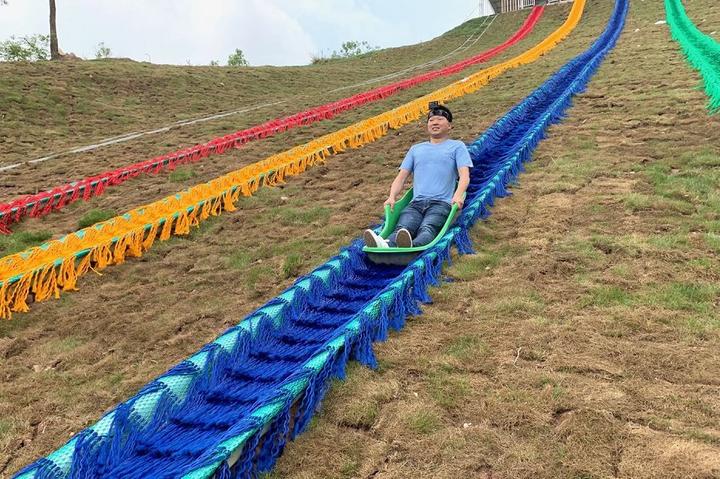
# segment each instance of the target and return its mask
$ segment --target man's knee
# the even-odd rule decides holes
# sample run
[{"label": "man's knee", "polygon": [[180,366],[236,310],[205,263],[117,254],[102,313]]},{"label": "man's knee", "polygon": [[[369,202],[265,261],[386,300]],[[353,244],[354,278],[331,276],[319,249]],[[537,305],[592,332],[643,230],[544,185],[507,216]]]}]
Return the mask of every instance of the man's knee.
[{"label": "man's knee", "polygon": [[438,231],[430,226],[425,226],[420,228],[416,237],[414,238],[413,243],[416,246],[424,246],[430,243],[434,240],[436,236]]},{"label": "man's knee", "polygon": [[422,224],[418,230],[417,235],[418,236],[419,236],[423,234],[428,235],[432,235],[434,239],[434,236],[439,232],[440,228],[432,224]]}]

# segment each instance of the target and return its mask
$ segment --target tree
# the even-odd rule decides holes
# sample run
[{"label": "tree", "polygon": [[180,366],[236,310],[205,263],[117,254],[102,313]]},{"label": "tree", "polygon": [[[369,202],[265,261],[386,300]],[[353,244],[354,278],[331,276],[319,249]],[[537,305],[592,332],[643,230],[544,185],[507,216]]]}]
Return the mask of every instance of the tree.
[{"label": "tree", "polygon": [[331,58],[347,58],[362,55],[369,52],[374,51],[380,48],[377,46],[373,47],[366,41],[347,41],[342,44],[340,51],[333,51]]},{"label": "tree", "polygon": [[56,19],[56,11],[55,0],[49,0],[50,10],[50,52],[51,60],[59,60],[60,56],[58,44],[57,32]]},{"label": "tree", "polygon": [[109,58],[112,53],[110,48],[105,45],[104,42],[100,42],[97,46],[95,55],[96,59],[100,59]]},{"label": "tree", "polygon": [[[60,55],[59,50],[57,34],[56,17],[56,9],[55,0],[49,0],[49,5],[50,13],[49,17],[50,23],[50,54],[51,60],[56,60],[60,59]],[[0,0],[0,5],[7,5],[8,0]]]},{"label": "tree", "polygon": [[228,66],[249,66],[248,62],[244,56],[243,51],[239,49],[236,49],[235,52],[228,57]]},{"label": "tree", "polygon": [[25,36],[18,38],[11,36],[9,40],[0,42],[0,61],[14,62],[21,61],[31,61],[48,60],[49,56],[49,36],[45,35],[34,35],[30,36]]}]

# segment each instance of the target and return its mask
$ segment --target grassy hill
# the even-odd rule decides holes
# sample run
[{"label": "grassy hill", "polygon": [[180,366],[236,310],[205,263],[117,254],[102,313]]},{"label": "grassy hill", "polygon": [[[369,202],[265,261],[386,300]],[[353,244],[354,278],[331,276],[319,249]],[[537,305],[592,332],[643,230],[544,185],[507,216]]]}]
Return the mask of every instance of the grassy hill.
[{"label": "grassy hill", "polygon": [[[482,31],[489,22],[484,19],[474,19],[431,41],[403,47],[387,49],[357,57],[295,67],[228,67],[156,65],[124,59],[115,59],[67,62],[0,63],[0,110],[4,115],[0,128],[0,143],[2,150],[0,165],[34,159],[47,153],[94,142],[103,138],[164,126],[173,122],[285,99],[292,101],[280,109],[267,108],[247,119],[251,126],[264,117],[269,118],[298,111],[304,106],[312,106],[365,90],[368,86],[352,88],[337,92],[331,91],[411,67],[438,58],[460,47],[470,35]],[[522,23],[527,12],[523,12],[496,20],[479,41],[466,50],[432,67],[437,68],[483,50],[502,41]],[[234,117],[213,125],[214,130],[204,130],[194,138],[184,137],[188,141],[200,141],[211,135],[239,129],[244,123],[242,117]],[[157,146],[168,149],[163,143],[176,144],[168,139]]]},{"label": "grassy hill", "polygon": [[[635,2],[620,41],[564,123],[554,127],[511,197],[499,202],[490,220],[473,232],[478,254],[459,259],[447,272],[452,281],[433,291],[434,304],[378,349],[379,372],[351,367],[348,381],[335,385],[311,431],[289,446],[272,477],[294,478],[343,477],[716,477],[720,443],[718,272],[720,119],[707,117],[696,74],[686,66],[665,26],[654,23],[664,17],[661,2]],[[0,458],[1,476],[60,446],[71,435],[250,312],[376,221],[395,168],[409,145],[425,137],[422,123],[400,129],[374,144],[341,155],[278,188],[262,190],[238,209],[208,222],[189,236],[159,244],[143,258],[83,279],[78,293],[33,306],[30,312],[0,324]],[[30,92],[28,100],[10,100],[9,123],[2,124],[4,162],[74,145],[81,141],[162,125],[168,121],[297,94],[307,95],[282,107],[191,127],[12,173],[2,186],[6,197],[196,142],[331,99],[325,91],[437,57],[463,43],[473,22],[427,44],[385,51],[354,60],[305,67],[246,69],[159,67],[119,61],[17,66],[0,65],[0,88],[11,93]],[[312,126],[289,132],[187,169],[187,176],[147,177],[117,188],[94,201],[23,225],[23,231],[45,231],[54,236],[77,227],[78,219],[99,208],[123,211],[374,114],[449,82],[447,78]],[[537,62],[504,75],[479,92],[453,102],[456,137],[469,142],[566,61],[589,46],[606,25],[613,2],[592,0],[579,27],[563,44]],[[500,17],[467,56],[499,43],[518,27],[526,13]],[[563,21],[569,6],[550,7],[535,33],[492,63],[527,49]],[[720,24],[720,8],[708,0],[688,4],[688,13],[705,28]],[[50,107],[40,85],[50,91],[66,84],[76,96],[59,95]],[[91,73],[100,85],[72,86]],[[76,105],[88,105],[70,121]]]}]

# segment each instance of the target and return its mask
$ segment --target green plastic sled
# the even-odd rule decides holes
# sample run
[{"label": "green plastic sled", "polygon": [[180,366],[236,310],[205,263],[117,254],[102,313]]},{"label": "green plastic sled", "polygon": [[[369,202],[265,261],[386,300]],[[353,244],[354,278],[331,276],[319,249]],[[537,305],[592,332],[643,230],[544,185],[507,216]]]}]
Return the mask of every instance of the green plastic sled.
[{"label": "green plastic sled", "polygon": [[[406,248],[394,247],[390,248],[372,247],[365,246],[363,250],[372,262],[377,264],[406,265],[411,262],[424,251],[432,247],[442,238],[454,221],[458,210],[458,206],[453,204],[448,218],[436,237],[429,244],[422,246]],[[397,224],[401,213],[412,200],[413,196],[413,190],[411,187],[396,204],[392,212],[389,205],[385,205],[385,223],[383,229],[379,234],[383,239],[387,239],[393,232]]]}]

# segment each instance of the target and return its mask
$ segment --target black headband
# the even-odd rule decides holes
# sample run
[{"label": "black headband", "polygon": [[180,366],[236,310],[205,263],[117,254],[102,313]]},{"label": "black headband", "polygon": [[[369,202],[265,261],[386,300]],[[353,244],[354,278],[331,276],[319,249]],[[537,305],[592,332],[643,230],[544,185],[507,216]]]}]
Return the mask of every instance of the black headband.
[{"label": "black headband", "polygon": [[448,108],[435,102],[429,104],[430,109],[427,117],[428,121],[432,116],[442,116],[446,118],[448,122],[452,122],[453,118],[452,114]]}]

